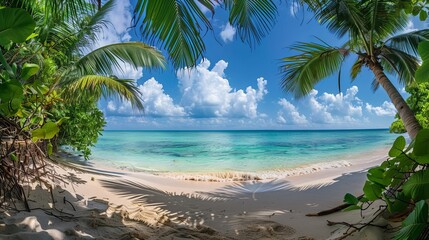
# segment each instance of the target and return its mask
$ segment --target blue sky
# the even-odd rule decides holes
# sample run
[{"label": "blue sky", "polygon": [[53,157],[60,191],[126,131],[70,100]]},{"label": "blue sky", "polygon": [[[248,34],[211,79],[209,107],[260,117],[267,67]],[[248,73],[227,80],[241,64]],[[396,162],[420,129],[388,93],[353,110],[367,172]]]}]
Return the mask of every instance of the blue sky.
[{"label": "blue sky", "polygon": [[[396,112],[382,88],[373,94],[371,87],[373,77],[369,71],[363,71],[354,82],[350,82],[349,71],[353,57],[343,65],[342,76],[342,93],[338,93],[337,74],[320,82],[308,96],[300,99],[294,99],[292,94],[282,91],[280,83],[281,77],[279,71],[280,58],[296,54],[289,49],[292,44],[298,42],[317,42],[317,37],[333,45],[340,45],[344,42],[311,19],[312,14],[283,2],[279,7],[278,21],[270,34],[258,45],[253,49],[239,39],[234,28],[227,24],[226,12],[219,8],[212,20],[214,32],[208,32],[205,37],[207,49],[204,60],[195,69],[183,69],[175,71],[170,64],[166,70],[133,69],[124,65],[125,73],[117,76],[136,79],[145,104],[145,113],[133,111],[129,103],[110,99],[101,100],[99,104],[106,117],[107,123],[106,129],[128,129],[163,130],[204,129],[210,130],[225,129],[337,129],[364,128],[387,128],[392,121]],[[95,47],[117,42],[139,40],[134,31],[129,29],[131,18],[131,3],[127,0],[117,1],[116,9],[109,15],[112,25],[100,34],[100,40]],[[424,27],[423,22],[409,20],[407,31]],[[397,86],[403,95],[407,96],[402,86]],[[396,79],[390,78],[396,85]]]}]

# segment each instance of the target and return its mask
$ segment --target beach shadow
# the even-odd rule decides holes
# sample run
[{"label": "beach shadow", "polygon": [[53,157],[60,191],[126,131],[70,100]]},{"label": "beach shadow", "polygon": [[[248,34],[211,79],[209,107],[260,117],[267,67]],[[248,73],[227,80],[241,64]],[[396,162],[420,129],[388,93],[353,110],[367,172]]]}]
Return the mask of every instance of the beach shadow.
[{"label": "beach shadow", "polygon": [[[113,206],[106,201],[101,199],[82,199],[59,187],[55,187],[51,196],[51,192],[38,186],[34,189],[30,190],[28,198],[31,211],[29,212],[25,211],[24,205],[16,201],[16,209],[6,209],[0,210],[0,239],[10,240],[23,239],[104,239],[108,240],[147,239],[154,236],[158,239],[207,239],[211,240],[226,239],[231,239],[223,236],[211,228],[200,226],[194,229],[178,226],[163,220],[159,215],[147,213],[136,221],[136,212],[132,213],[124,206]],[[148,223],[144,220],[160,218],[153,220],[159,224]]]}]

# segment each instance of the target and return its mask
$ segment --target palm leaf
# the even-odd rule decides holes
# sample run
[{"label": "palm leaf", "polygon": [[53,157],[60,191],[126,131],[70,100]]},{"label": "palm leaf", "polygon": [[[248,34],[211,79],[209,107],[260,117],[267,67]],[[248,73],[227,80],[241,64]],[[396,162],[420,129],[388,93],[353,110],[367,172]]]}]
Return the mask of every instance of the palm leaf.
[{"label": "palm leaf", "polygon": [[338,0],[336,1],[326,1],[322,6],[322,7],[315,12],[315,16],[321,24],[327,24],[327,28],[331,31],[335,33],[340,37],[342,37],[349,32],[351,40],[365,40],[368,30],[365,24],[365,20],[360,8],[360,4],[358,1],[350,0]]},{"label": "palm leaf", "polygon": [[385,45],[381,50],[380,57],[381,57],[380,61],[384,69],[388,72],[397,76],[400,83],[404,85],[410,85],[414,80],[415,73],[419,65],[419,60],[415,57],[411,55],[397,49],[391,48]]},{"label": "palm leaf", "polygon": [[[197,60],[201,57],[206,48],[203,40],[200,31],[204,29],[212,29],[210,22],[198,6],[194,0],[138,0],[136,6],[134,14],[134,21],[136,24],[140,23],[140,30],[144,38],[148,39],[150,43],[161,43],[162,47],[166,49],[175,68],[190,66],[195,66]],[[210,2],[204,1],[204,5],[210,5]]]},{"label": "palm leaf", "polygon": [[90,16],[79,24],[80,28],[78,32],[77,38],[79,42],[75,44],[77,49],[87,46],[99,40],[96,33],[99,33],[102,27],[107,27],[109,20],[107,20],[107,14],[113,10],[115,6],[117,0],[108,0],[94,15]]},{"label": "palm leaf", "polygon": [[100,32],[101,28],[107,26],[108,22],[106,19],[106,15],[115,7],[116,0],[110,0],[103,5],[96,13],[92,15],[83,16],[78,23],[63,22],[65,21],[59,22],[49,29],[45,41],[54,43],[53,48],[62,53],[70,59],[77,55],[79,52],[86,51],[92,46],[92,44],[98,40],[97,35]]},{"label": "palm leaf", "polygon": [[143,110],[143,106],[140,93],[133,80],[119,79],[113,76],[108,77],[104,76],[94,75],[86,75],[75,81],[65,86],[70,90],[69,95],[74,97],[87,94],[94,97],[98,99],[102,96],[105,98],[117,97],[121,100],[126,100],[130,102],[133,107],[139,110]]},{"label": "palm leaf", "polygon": [[255,45],[255,43],[260,43],[263,37],[267,35],[276,22],[277,10],[276,6],[273,1],[269,0],[255,0],[251,1],[245,0],[225,0],[224,3],[226,7],[230,12],[229,21],[231,25],[237,28],[237,31],[242,41],[246,41],[251,46]]},{"label": "palm leaf", "polygon": [[428,207],[426,201],[420,200],[422,201],[417,202],[414,209],[402,223],[402,228],[397,232],[395,236],[395,240],[405,240],[420,239],[424,238],[419,238],[424,229],[428,226],[427,219],[428,221]]},{"label": "palm leaf", "polygon": [[331,75],[339,69],[344,58],[341,50],[330,46],[313,43],[298,43],[292,47],[292,49],[302,53],[294,56],[288,57],[282,59],[281,72],[283,74],[282,83],[283,89],[294,93],[296,97],[301,97],[309,93],[319,81]]},{"label": "palm leaf", "polygon": [[373,46],[384,39],[392,33],[403,30],[406,26],[408,21],[408,17],[402,11],[398,11],[395,1],[389,0],[372,0],[370,1],[361,1],[362,3],[360,9],[364,16],[365,24],[368,31],[370,45]]},{"label": "palm leaf", "polygon": [[361,60],[363,59],[358,58],[352,66],[350,73],[352,75],[350,75],[353,82],[355,80],[357,76],[361,71],[364,64],[365,63]]},{"label": "palm leaf", "polygon": [[389,47],[397,49],[413,55],[418,57],[418,46],[421,42],[429,40],[429,29],[424,29],[426,30],[419,30],[406,33],[402,34],[392,37],[385,41],[385,45],[389,46]]},{"label": "palm leaf", "polygon": [[[44,1],[45,19],[48,21],[53,21],[53,22],[66,20],[70,20],[75,21],[80,19],[83,13],[90,13],[96,10],[95,0],[90,1],[84,0],[44,0]],[[26,0],[31,1],[33,0]]]},{"label": "palm leaf", "polygon": [[126,43],[120,43],[108,45],[97,49],[84,56],[76,62],[75,66],[82,75],[91,74],[114,75],[114,70],[124,71],[120,68],[122,63],[128,63],[136,69],[139,67],[147,67],[156,68],[158,67],[165,68],[165,60],[161,53],[154,48],[139,42],[128,42]]}]

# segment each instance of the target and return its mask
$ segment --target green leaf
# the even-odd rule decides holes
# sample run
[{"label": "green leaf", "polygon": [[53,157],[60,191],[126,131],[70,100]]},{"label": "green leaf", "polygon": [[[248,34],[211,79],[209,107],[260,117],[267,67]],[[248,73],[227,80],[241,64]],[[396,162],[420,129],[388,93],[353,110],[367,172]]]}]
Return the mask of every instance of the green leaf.
[{"label": "green leaf", "polygon": [[47,145],[47,149],[48,155],[52,155],[53,151],[53,146],[51,142],[50,141]]},{"label": "green leaf", "polygon": [[152,68],[165,68],[165,60],[161,52],[153,47],[139,42],[126,42],[124,43],[119,43],[107,45],[94,50],[78,60],[75,65],[81,75],[92,75],[99,74],[107,76],[114,75],[118,70],[122,73],[127,73],[123,66],[124,63],[128,64],[137,70],[139,67]]},{"label": "green leaf", "polygon": [[387,207],[390,213],[396,213],[404,211],[409,205],[409,198],[407,198],[403,192],[397,192],[396,196],[392,201],[386,197],[386,194],[384,197],[386,204],[387,202]]},{"label": "green leaf", "polygon": [[352,204],[356,205],[359,201],[355,196],[349,193],[347,193],[344,197],[344,202],[349,203],[347,204]]},{"label": "green leaf", "polygon": [[18,160],[17,156],[13,153],[10,153],[9,155],[11,159],[11,160],[15,161],[19,161]]},{"label": "green leaf", "polygon": [[390,149],[389,153],[388,153],[390,157],[396,157],[403,153],[403,149],[404,149],[406,145],[406,141],[404,137],[403,136],[399,136],[394,142],[391,149]]},{"label": "green leaf", "polygon": [[415,156],[428,156],[429,154],[429,129],[423,129],[421,130],[420,130],[416,137],[414,147],[413,152]]},{"label": "green leaf", "polygon": [[48,140],[53,138],[59,131],[60,130],[58,126],[53,122],[46,122],[41,128],[33,130],[31,133],[32,135],[32,140],[33,142],[37,142],[40,139],[44,139]]},{"label": "green leaf", "polygon": [[381,186],[375,183],[367,180],[363,188],[363,193],[364,191],[365,196],[369,201],[373,201],[379,199],[381,196],[383,189]]},{"label": "green leaf", "polygon": [[308,94],[314,87],[317,83],[325,78],[330,76],[339,70],[344,58],[344,56],[341,49],[332,47],[326,44],[310,43],[298,43],[293,46],[292,49],[300,53],[297,55],[286,57],[281,59],[282,63],[280,70],[283,75],[282,80],[282,88],[286,91],[294,93],[296,98],[302,97]]},{"label": "green leaf", "polygon": [[21,43],[26,41],[27,37],[31,35],[35,28],[36,24],[34,20],[32,19],[31,15],[24,10],[19,8],[2,8],[0,11],[0,45],[5,46],[11,41],[15,43]]},{"label": "green leaf", "polygon": [[387,186],[390,184],[391,180],[392,179],[386,178],[385,177],[385,170],[381,167],[375,167],[370,169],[369,168],[367,176],[368,180],[373,181],[371,182],[377,183],[383,186]]},{"label": "green leaf", "polygon": [[21,78],[24,80],[28,80],[30,77],[34,76],[38,72],[40,68],[39,65],[30,63],[25,63],[23,66],[21,74]]},{"label": "green leaf", "polygon": [[412,240],[417,239],[428,224],[427,222],[428,218],[428,208],[427,203],[423,200],[422,200],[417,203],[416,204],[414,209],[410,214],[402,223],[402,227],[395,237],[396,240]]},{"label": "green leaf", "polygon": [[425,169],[427,170],[422,170],[415,173],[411,175],[411,177],[404,183],[403,187],[403,191],[405,195],[412,198],[413,200],[418,201],[424,199],[428,199],[429,197],[429,169]]},{"label": "green leaf", "polygon": [[18,111],[20,107],[24,97],[23,94],[23,88],[20,82],[13,80],[11,81],[3,82],[0,86],[0,113],[1,115],[10,116],[14,114]]},{"label": "green leaf", "polygon": [[428,15],[428,13],[426,11],[422,10],[421,9],[419,16],[420,20],[423,21],[427,19]]},{"label": "green leaf", "polygon": [[425,42],[421,42],[418,47],[418,51],[422,60],[422,64],[421,65],[417,70],[415,74],[415,77],[416,81],[420,83],[429,81],[429,41],[423,41]]}]

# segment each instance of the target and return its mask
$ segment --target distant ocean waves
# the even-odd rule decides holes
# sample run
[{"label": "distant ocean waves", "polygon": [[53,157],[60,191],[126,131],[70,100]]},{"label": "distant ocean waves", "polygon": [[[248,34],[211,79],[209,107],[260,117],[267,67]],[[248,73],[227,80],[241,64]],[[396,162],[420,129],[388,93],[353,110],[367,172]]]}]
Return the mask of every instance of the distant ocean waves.
[{"label": "distant ocean waves", "polygon": [[397,136],[389,133],[385,130],[346,130],[342,131],[105,131],[94,149],[91,161],[133,171],[143,171],[183,179],[201,181],[226,181],[272,179],[287,176],[296,176],[329,169],[351,166],[359,161],[365,161],[374,157],[374,152],[382,157]]}]

